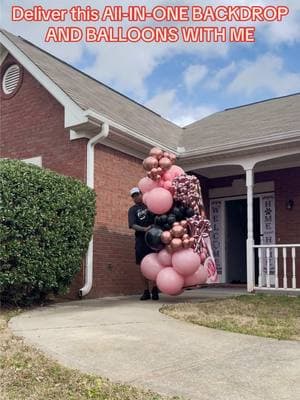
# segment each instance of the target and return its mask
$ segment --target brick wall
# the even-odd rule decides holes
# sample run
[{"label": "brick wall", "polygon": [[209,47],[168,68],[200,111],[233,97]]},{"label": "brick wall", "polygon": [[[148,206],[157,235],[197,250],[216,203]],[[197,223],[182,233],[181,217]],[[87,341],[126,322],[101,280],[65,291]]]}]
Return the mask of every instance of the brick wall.
[{"label": "brick wall", "polygon": [[[38,156],[42,156],[42,166],[62,174],[85,180],[86,150],[86,139],[71,141],[69,139],[69,130],[64,128],[64,109],[25,69],[21,87],[14,96],[7,98],[1,98],[1,142],[0,153],[1,157],[24,159]],[[74,281],[72,293],[75,293],[75,288],[82,286],[83,281],[82,276],[82,272],[80,272]],[[3,72],[7,65],[15,61],[10,55],[6,60],[2,67]]]},{"label": "brick wall", "polygon": [[138,267],[135,265],[134,248],[134,238],[133,231],[128,229],[127,215],[128,209],[133,203],[129,195],[130,188],[137,185],[138,181],[144,176],[144,172],[142,168],[142,162],[132,157],[98,144],[95,150],[95,189],[97,193],[97,215],[95,227],[94,256],[94,285],[90,296],[94,297],[112,295],[132,294],[140,292],[143,286]]},{"label": "brick wall", "polygon": [[[134,240],[133,231],[128,230],[127,219],[127,211],[132,202],[129,193],[130,188],[135,185],[144,174],[140,161],[134,158],[100,145],[96,145],[95,152],[95,189],[97,193],[97,215],[94,234],[94,282],[90,297],[136,293],[142,289],[142,281],[134,260]],[[62,174],[72,176],[85,181],[86,169],[86,139],[69,141],[69,130],[64,129],[64,109],[28,72],[24,70],[23,82],[17,93],[13,97],[1,99],[1,146],[0,151],[1,157],[5,157],[21,159],[42,156],[42,163],[44,168],[48,168]],[[68,296],[73,298],[78,296],[78,289],[83,286],[83,269],[74,280]],[[7,65],[16,61],[10,56],[2,67],[4,72]]]}]

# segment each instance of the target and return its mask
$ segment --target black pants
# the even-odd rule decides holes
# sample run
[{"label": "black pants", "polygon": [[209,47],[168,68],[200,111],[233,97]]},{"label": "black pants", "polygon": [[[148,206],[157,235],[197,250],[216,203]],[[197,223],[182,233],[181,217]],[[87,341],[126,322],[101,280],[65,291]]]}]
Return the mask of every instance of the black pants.
[{"label": "black pants", "polygon": [[145,242],[144,237],[140,237],[142,238],[136,238],[135,247],[136,264],[138,264],[139,265],[144,257],[148,254],[153,252],[153,250],[149,248]]}]

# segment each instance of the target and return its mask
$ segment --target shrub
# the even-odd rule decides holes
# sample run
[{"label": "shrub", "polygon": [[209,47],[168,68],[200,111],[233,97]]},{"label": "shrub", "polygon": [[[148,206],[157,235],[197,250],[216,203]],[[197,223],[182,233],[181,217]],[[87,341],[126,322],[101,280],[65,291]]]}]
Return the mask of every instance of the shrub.
[{"label": "shrub", "polygon": [[64,293],[76,273],[80,270],[82,259],[87,249],[92,234],[95,212],[95,193],[80,181],[16,160],[0,160],[0,298],[3,303],[28,304],[41,301],[50,293]]}]

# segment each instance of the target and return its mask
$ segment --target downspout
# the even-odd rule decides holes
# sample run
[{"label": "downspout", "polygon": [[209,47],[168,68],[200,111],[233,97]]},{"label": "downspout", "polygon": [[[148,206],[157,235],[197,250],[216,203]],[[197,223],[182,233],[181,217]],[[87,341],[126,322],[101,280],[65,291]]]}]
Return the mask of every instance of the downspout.
[{"label": "downspout", "polygon": [[[109,130],[109,126],[107,123],[103,123],[100,133],[90,139],[87,144],[87,186],[94,189],[94,148],[97,143],[99,143],[108,136]],[[86,296],[90,291],[92,287],[93,279],[93,235],[89,243],[88,250],[86,255],[85,276],[85,283],[83,287],[79,291],[79,297]]]}]

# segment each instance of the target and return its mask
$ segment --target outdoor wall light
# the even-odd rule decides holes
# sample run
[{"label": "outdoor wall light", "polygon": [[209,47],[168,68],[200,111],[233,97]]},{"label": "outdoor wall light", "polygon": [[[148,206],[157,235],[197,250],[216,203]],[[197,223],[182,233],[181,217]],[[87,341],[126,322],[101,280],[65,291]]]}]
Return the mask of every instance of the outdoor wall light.
[{"label": "outdoor wall light", "polygon": [[286,204],[286,209],[288,210],[292,210],[294,205],[294,200],[290,199],[289,199]]}]

